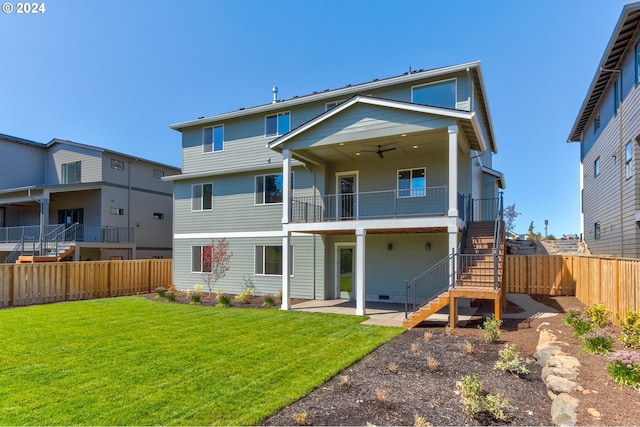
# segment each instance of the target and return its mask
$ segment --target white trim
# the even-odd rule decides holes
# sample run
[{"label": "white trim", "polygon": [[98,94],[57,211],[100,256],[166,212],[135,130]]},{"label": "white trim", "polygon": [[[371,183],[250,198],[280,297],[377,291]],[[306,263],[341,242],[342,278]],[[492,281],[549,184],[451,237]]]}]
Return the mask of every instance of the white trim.
[{"label": "white trim", "polygon": [[[180,233],[174,234],[173,238],[176,240],[189,239],[219,239],[226,238],[230,239],[235,238],[258,238],[281,237],[287,233],[282,230],[275,230],[273,231],[260,231],[238,232],[220,232],[198,233]],[[303,233],[293,233],[294,236],[310,236],[309,234]]]},{"label": "white trim", "polygon": [[[445,79],[427,83],[411,86],[411,102],[416,103],[414,99],[414,89],[428,86],[432,85],[441,84],[452,81],[454,82],[454,105],[451,107],[442,107],[445,108],[457,108],[458,101],[457,97],[458,93],[457,86],[458,88],[457,82],[457,78],[453,78]],[[425,104],[420,104],[418,105],[425,105]],[[426,104],[427,106],[432,104]]]},{"label": "white trim", "polygon": [[[274,163],[263,163],[265,164],[246,166],[242,167],[213,170],[167,176],[160,178],[164,181],[176,181],[209,177],[228,175],[239,173],[275,170],[281,170],[281,166]],[[292,159],[292,167],[304,166],[305,163]]]},{"label": "white trim", "polygon": [[355,267],[356,246],[356,242],[334,242],[334,283],[334,297],[337,299],[341,298],[340,281],[339,273],[340,261],[339,250],[345,247],[349,247],[353,248],[352,267],[353,273],[352,292],[355,300],[355,287],[356,271]]},{"label": "white trim", "polygon": [[[358,204],[359,182],[359,170],[352,171],[335,172],[336,186],[336,198],[342,197],[340,182],[340,177],[345,176],[349,176],[354,175],[356,179],[355,180],[355,192],[353,193],[354,197],[354,207],[353,205],[354,213],[354,219],[357,219],[359,217]],[[338,198],[335,203],[336,207],[336,218],[340,216],[341,203],[338,203]]]},{"label": "white trim", "polygon": [[283,224],[285,231],[298,232],[302,234],[315,232],[342,231],[348,232],[360,228],[368,230],[391,229],[428,228],[452,227],[460,230],[464,225],[464,221],[458,217],[440,216],[438,217],[423,217],[407,218],[385,219],[359,220],[352,220],[310,223],[295,223]]}]

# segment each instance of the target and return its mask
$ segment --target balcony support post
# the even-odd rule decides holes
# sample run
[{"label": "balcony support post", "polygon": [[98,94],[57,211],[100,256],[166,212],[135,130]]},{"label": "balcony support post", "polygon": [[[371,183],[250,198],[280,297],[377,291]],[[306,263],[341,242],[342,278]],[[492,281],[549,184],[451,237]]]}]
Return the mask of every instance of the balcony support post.
[{"label": "balcony support post", "polygon": [[458,126],[449,126],[448,131],[449,140],[448,143],[448,158],[449,162],[448,167],[448,217],[458,217],[457,199],[458,187],[458,181],[457,177],[458,171]]},{"label": "balcony support post", "polygon": [[282,173],[283,195],[283,212],[282,223],[286,224],[290,223],[291,217],[292,194],[291,187],[291,165],[292,159],[290,150],[286,149],[282,151],[283,159],[283,169]]},{"label": "balcony support post", "polygon": [[356,315],[362,316],[366,315],[365,304],[365,242],[366,230],[359,228],[355,230],[356,236],[356,270],[355,274],[356,282]]},{"label": "balcony support post", "polygon": [[281,310],[291,310],[290,293],[290,276],[291,266],[289,265],[290,257],[290,244],[291,232],[286,231],[283,235],[282,240],[282,301]]}]

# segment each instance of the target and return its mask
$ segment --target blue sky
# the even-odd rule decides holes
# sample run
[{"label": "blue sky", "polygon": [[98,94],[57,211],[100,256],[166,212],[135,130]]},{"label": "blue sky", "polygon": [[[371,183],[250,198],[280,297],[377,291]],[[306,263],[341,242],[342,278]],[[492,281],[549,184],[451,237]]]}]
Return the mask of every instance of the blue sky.
[{"label": "blue sky", "polygon": [[524,233],[532,220],[536,231],[544,234],[544,219],[549,219],[548,234],[579,233],[579,145],[565,142],[626,0],[450,0],[446,1],[370,0],[323,1],[237,0],[99,0],[93,1],[45,0],[45,13],[35,15],[17,14],[15,0],[13,13],[0,13],[0,133],[46,143],[55,137],[106,148],[176,166],[181,164],[181,135],[167,125],[271,102],[273,85],[277,85],[281,99],[402,74],[410,68],[425,69],[481,60],[487,94],[499,151],[492,165],[506,177],[505,204],[517,204],[516,231]]}]

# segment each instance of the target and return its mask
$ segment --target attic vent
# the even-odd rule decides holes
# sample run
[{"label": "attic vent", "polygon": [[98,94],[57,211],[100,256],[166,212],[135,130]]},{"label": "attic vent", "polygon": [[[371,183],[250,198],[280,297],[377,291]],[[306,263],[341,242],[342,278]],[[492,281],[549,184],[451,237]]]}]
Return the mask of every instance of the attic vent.
[{"label": "attic vent", "polygon": [[388,301],[390,299],[389,295],[379,295],[378,298],[379,300],[384,301]]}]

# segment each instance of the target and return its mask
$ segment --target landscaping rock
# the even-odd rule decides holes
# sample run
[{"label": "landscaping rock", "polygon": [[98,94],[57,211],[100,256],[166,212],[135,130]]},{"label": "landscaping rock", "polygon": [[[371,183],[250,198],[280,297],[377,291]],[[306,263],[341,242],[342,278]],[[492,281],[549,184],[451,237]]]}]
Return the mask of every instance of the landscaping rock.
[{"label": "landscaping rock", "polygon": [[545,367],[547,364],[549,359],[553,356],[552,351],[562,350],[557,346],[548,346],[538,349],[533,356],[539,366]]},{"label": "landscaping rock", "polygon": [[556,394],[567,393],[571,393],[577,390],[578,384],[574,381],[561,377],[554,375],[548,375],[545,383],[550,390]]},{"label": "landscaping rock", "polygon": [[552,401],[551,414],[553,424],[559,426],[567,426],[572,427],[576,425],[577,420],[575,411],[579,403],[579,400],[565,393],[560,394]]},{"label": "landscaping rock", "polygon": [[547,364],[551,367],[562,367],[570,369],[577,368],[581,366],[577,358],[572,356],[564,355],[554,355],[549,358]]},{"label": "landscaping rock", "polygon": [[[553,375],[564,378],[574,381],[578,379],[578,374],[577,370],[561,367],[555,367],[545,366],[542,370],[542,380],[546,383],[548,375]],[[580,391],[580,387],[578,387],[579,392]]]}]

